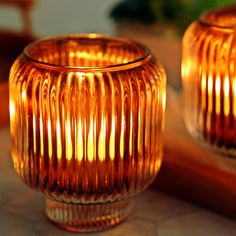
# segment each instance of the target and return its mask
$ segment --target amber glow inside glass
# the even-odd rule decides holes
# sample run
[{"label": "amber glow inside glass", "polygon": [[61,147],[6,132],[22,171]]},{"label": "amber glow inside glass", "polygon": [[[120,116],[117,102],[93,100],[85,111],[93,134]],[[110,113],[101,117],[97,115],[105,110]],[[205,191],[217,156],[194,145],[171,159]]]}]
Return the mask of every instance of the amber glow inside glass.
[{"label": "amber glow inside glass", "polygon": [[162,144],[162,134],[165,105],[165,87],[166,79],[164,69],[146,47],[131,40],[92,34],[93,35],[72,35],[43,39],[29,45],[17,59],[12,67],[10,74],[10,118],[12,145],[12,157],[15,169],[23,181],[32,188],[37,190],[46,196],[46,215],[53,222],[63,228],[71,231],[88,232],[106,229],[123,221],[129,212],[130,208],[130,198],[144,189],[151,183],[157,174],[161,165],[163,149]]},{"label": "amber glow inside glass", "polygon": [[201,140],[209,146],[216,150],[226,154],[235,155],[236,145],[236,4],[228,7],[210,11],[202,15],[200,19],[190,25],[185,34],[183,40],[182,78],[183,80],[184,104],[184,114],[187,127],[190,133],[196,138]]}]

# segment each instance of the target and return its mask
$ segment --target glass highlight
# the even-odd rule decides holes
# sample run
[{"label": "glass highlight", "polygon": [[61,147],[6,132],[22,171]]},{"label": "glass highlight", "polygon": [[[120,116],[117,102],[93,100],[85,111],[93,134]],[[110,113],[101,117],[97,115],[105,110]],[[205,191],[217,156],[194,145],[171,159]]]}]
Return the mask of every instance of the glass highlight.
[{"label": "glass highlight", "polygon": [[162,135],[165,105],[165,91],[166,77],[163,68],[146,47],[131,40],[92,34],[93,35],[73,35],[43,39],[29,45],[17,59],[12,67],[10,74],[10,117],[12,145],[12,157],[15,169],[21,178],[26,184],[42,193],[46,196],[46,214],[51,221],[63,228],[71,231],[88,232],[106,229],[123,221],[129,213],[130,207],[130,198],[148,187],[158,173],[163,156]]}]

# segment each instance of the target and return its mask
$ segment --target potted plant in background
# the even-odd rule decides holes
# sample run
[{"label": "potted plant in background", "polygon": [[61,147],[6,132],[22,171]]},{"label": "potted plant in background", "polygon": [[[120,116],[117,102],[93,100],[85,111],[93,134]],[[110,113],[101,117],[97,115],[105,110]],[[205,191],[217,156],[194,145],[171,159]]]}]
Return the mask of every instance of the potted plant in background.
[{"label": "potted plant in background", "polygon": [[120,30],[137,29],[144,31],[144,32],[151,31],[150,33],[158,33],[165,34],[171,29],[172,35],[181,36],[188,25],[196,19],[201,13],[210,9],[220,7],[224,5],[229,4],[235,3],[235,0],[206,0],[202,1],[196,0],[144,0],[123,0],[117,4],[111,9],[110,16],[115,22],[118,26],[122,25],[122,29],[118,28]]},{"label": "potted plant in background", "polygon": [[180,73],[181,51],[181,40],[183,33],[188,25],[192,22],[203,12],[209,9],[222,6],[228,4],[235,3],[235,0],[167,0],[122,0],[111,9],[110,16],[114,21],[116,26],[116,34],[118,35],[125,36],[136,39],[143,42],[149,46],[155,54],[157,54],[166,69],[168,78],[168,83],[179,90],[181,87]]}]

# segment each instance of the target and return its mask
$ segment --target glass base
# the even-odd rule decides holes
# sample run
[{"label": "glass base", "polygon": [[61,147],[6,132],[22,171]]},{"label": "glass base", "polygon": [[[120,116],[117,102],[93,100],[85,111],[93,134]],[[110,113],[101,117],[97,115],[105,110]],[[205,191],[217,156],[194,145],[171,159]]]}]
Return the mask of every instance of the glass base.
[{"label": "glass base", "polygon": [[46,198],[46,214],[50,221],[51,221],[60,227],[69,231],[80,232],[89,232],[100,231],[114,226],[122,222],[126,218],[130,211],[130,204],[129,200],[125,200],[112,203],[100,204],[70,204],[54,201]]},{"label": "glass base", "polygon": [[235,147],[229,148],[228,148],[222,144],[221,146],[218,145],[213,143],[213,144],[211,143],[207,140],[203,138],[203,136],[200,131],[192,129],[187,126],[187,129],[189,133],[195,142],[199,144],[203,147],[210,151],[223,156],[228,157],[236,158],[236,151]]}]

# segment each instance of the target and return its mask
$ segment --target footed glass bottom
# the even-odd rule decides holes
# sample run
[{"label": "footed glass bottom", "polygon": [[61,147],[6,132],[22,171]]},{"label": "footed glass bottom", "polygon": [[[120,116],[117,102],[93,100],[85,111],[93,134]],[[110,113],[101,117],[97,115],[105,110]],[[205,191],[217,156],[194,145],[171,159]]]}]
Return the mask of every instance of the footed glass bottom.
[{"label": "footed glass bottom", "polygon": [[65,229],[69,231],[82,232],[87,232],[100,231],[114,226],[122,222],[126,218],[130,211],[130,204],[129,200],[125,200],[112,203],[98,204],[88,204],[90,205],[82,204],[71,204],[63,203],[47,199],[46,202],[46,214],[50,221],[51,221],[60,227]]}]

